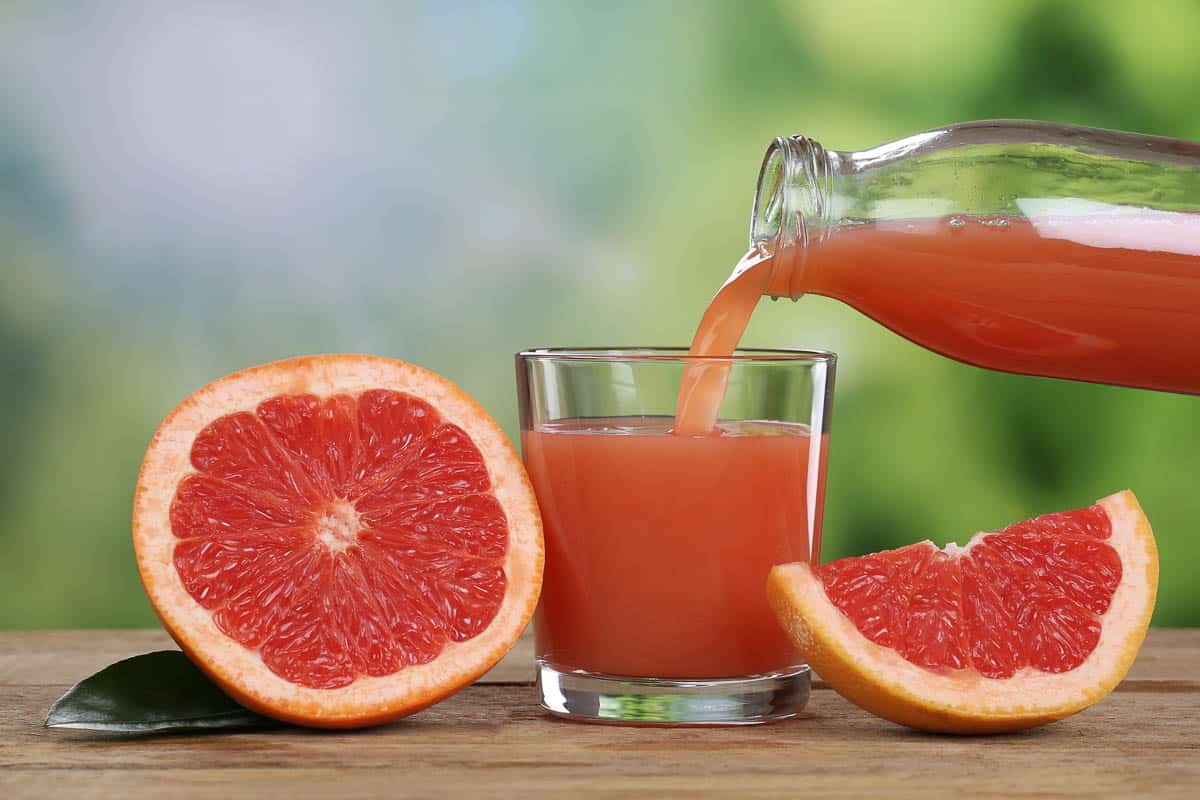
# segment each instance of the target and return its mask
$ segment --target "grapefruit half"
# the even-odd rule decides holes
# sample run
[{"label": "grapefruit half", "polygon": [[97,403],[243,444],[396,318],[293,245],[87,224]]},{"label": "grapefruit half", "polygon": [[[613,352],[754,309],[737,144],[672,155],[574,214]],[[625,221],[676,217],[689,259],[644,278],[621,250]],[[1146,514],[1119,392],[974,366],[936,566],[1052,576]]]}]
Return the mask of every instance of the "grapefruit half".
[{"label": "grapefruit half", "polygon": [[1157,551],[1151,529],[1133,492],[1121,491],[1088,508],[1050,514],[973,537],[966,546],[949,545],[942,551],[927,541],[894,550],[830,562],[815,569],[802,562],[774,567],[768,581],[769,597],[779,619],[817,673],[845,698],[880,717],[921,730],[960,733],[1013,731],[1057,720],[1082,710],[1108,695],[1126,675],[1143,641],[1154,606],[1158,575]]},{"label": "grapefruit half", "polygon": [[449,380],[410,364],[374,356],[332,355],[297,358],[247,369],[216,381],[189,396],[167,416],[153,437],[139,473],[133,512],[133,542],[140,576],[155,612],[186,654],[231,696],[255,711],[290,722],[319,727],[357,727],[384,722],[422,709],[476,679],[507,653],[530,619],[540,590],[543,561],[542,529],[534,496],[518,456],[494,420]]}]

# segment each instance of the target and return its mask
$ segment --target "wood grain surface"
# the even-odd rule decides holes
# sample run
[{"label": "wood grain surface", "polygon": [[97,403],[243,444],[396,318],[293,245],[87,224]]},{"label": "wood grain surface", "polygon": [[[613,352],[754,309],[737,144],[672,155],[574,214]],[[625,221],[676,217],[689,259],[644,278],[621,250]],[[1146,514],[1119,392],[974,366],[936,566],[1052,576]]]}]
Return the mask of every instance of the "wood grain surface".
[{"label": "wood grain surface", "polygon": [[425,712],[378,729],[344,733],[287,729],[266,733],[132,737],[41,728],[47,707],[68,685],[119,658],[172,645],[159,631],[109,631],[0,633],[0,798],[117,797],[389,797],[699,797],[1034,797],[1200,797],[1200,630],[1153,630],[1128,680],[1109,699],[1076,717],[1033,731],[1006,736],[950,738],[912,732],[865,714],[818,683],[805,718],[769,726],[702,730],[615,727],[573,724],[549,718],[537,708],[532,679],[532,645],[527,639],[479,683]]}]

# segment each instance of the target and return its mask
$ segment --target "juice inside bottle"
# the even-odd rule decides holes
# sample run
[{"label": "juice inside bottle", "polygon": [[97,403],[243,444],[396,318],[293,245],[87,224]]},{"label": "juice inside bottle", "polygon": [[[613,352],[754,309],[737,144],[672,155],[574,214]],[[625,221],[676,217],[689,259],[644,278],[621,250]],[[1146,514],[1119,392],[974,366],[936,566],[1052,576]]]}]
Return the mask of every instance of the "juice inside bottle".
[{"label": "juice inside bottle", "polygon": [[1129,213],[1088,216],[981,217],[961,216],[870,223],[841,230],[810,247],[799,264],[793,257],[795,288],[840,300],[920,345],[960,361],[995,370],[1188,393],[1200,392],[1200,215],[1144,210]]}]

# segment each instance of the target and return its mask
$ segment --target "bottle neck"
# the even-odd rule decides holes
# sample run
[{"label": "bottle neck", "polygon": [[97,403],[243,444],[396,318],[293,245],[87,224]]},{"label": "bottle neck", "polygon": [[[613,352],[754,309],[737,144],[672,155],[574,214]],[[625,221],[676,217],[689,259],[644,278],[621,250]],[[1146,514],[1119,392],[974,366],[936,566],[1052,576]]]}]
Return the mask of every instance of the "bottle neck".
[{"label": "bottle neck", "polygon": [[767,293],[774,297],[787,296],[797,299],[802,293],[801,278],[808,247],[828,235],[831,227],[832,189],[839,162],[838,153],[827,151],[817,142],[804,136],[777,137],[767,150],[759,173],[751,217],[750,246],[768,249],[773,255],[774,263]]}]

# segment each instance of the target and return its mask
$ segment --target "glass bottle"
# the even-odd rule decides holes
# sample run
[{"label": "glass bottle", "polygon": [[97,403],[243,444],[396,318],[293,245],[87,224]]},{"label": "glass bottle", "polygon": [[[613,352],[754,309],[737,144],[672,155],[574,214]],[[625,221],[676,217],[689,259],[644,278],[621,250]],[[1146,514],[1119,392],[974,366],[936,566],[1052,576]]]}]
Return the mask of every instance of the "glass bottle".
[{"label": "glass bottle", "polygon": [[1200,394],[1200,143],[1089,128],[1028,121],[985,121],[949,126],[858,152],[828,150],[803,135],[776,139],[767,151],[759,176],[751,222],[751,245],[768,248],[774,256],[767,295],[797,298],[810,292],[842,301],[917,344],[958,360],[994,370]]}]

